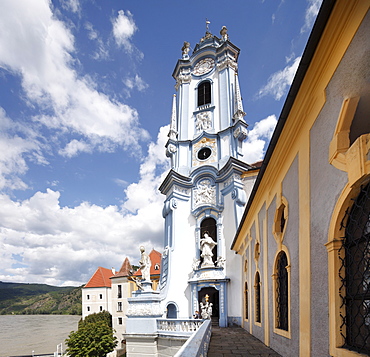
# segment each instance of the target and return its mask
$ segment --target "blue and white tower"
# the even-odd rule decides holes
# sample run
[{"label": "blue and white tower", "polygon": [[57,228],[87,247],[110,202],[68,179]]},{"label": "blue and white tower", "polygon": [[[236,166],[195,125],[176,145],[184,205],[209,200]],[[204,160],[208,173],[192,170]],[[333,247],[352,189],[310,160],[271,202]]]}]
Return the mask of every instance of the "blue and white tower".
[{"label": "blue and white tower", "polygon": [[[240,50],[229,41],[226,27],[222,27],[220,38],[211,34],[208,29],[190,56],[190,44],[185,41],[182,51],[182,59],[178,60],[173,75],[176,82],[176,94],[173,98],[172,114],[168,141],[166,145],[166,152],[171,161],[171,170],[160,187],[160,191],[166,196],[163,211],[165,222],[165,249],[163,257],[160,287],[163,305],[168,317],[189,318],[198,310],[200,303],[207,294],[213,305],[213,318],[218,319],[220,326],[225,327],[230,320],[241,325],[242,297],[235,293],[240,289],[242,276],[242,266],[241,257],[231,252],[230,247],[255,177],[244,173],[254,168],[243,162],[243,142],[247,136],[247,125],[245,121],[237,74],[237,62]],[[212,238],[214,244],[203,244],[202,239],[207,236]]]}]

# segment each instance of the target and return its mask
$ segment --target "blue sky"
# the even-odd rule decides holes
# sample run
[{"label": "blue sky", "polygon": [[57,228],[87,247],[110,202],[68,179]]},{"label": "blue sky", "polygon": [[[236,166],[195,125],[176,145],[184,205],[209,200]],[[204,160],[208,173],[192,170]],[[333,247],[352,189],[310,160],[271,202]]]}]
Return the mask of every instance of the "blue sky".
[{"label": "blue sky", "polygon": [[168,162],[164,153],[175,83],[172,74],[184,41],[189,41],[192,49],[204,34],[206,18],[210,21],[209,31],[218,36],[222,25],[227,26],[230,41],[241,49],[239,60],[239,78],[249,132],[245,160],[250,163],[262,158],[283,104],[320,5],[321,0],[252,0],[214,1],[136,0],[58,0],[2,0],[0,7],[0,281],[39,282],[57,285],[78,285],[86,282],[98,266],[119,268],[127,255],[133,264],[138,262],[139,245],[162,250],[163,220],[161,214],[163,199],[157,189],[168,169]]}]

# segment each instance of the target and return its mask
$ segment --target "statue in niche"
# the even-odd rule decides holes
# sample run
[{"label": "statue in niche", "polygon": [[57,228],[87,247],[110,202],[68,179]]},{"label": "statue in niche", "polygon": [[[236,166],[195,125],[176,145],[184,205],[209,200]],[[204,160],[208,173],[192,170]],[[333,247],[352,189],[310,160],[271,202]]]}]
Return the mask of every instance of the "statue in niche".
[{"label": "statue in niche", "polygon": [[202,250],[201,256],[203,259],[202,267],[210,267],[214,266],[213,259],[212,261],[213,254],[212,252],[213,248],[218,244],[209,236],[208,232],[204,232],[204,237],[200,240],[200,244],[201,252]]},{"label": "statue in niche", "polygon": [[211,118],[210,113],[209,111],[205,112],[202,112],[197,114],[196,117],[196,123],[195,121],[196,129],[199,131],[203,131],[211,128],[212,126],[212,122]]},{"label": "statue in niche", "polygon": [[140,246],[141,258],[139,262],[139,267],[141,271],[142,275],[142,281],[151,281],[150,276],[151,261],[149,255],[145,252],[145,248],[144,246]]}]

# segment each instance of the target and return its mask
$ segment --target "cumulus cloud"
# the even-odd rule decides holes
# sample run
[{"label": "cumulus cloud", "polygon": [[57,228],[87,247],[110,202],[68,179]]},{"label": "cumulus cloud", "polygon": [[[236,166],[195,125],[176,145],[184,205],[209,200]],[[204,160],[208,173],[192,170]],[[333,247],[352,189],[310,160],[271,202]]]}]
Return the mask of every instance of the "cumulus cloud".
[{"label": "cumulus cloud", "polygon": [[27,188],[27,184],[20,179],[20,176],[25,174],[28,169],[26,158],[39,164],[47,164],[46,160],[43,156],[41,146],[37,138],[37,134],[30,128],[24,126],[18,123],[15,123],[8,118],[4,109],[0,107],[0,184],[0,190],[8,189],[12,190],[17,189],[23,189]]},{"label": "cumulus cloud", "polygon": [[[112,98],[97,90],[97,85],[89,76],[79,76],[75,68],[76,61],[73,56],[75,51],[74,37],[64,22],[57,20],[52,12],[48,1],[25,0],[15,1],[5,0],[0,11],[0,66],[11,73],[20,77],[27,101],[30,106],[36,106],[42,111],[40,115],[35,116],[34,120],[59,133],[69,132],[83,137],[90,147],[99,149],[100,151],[109,150],[116,146],[120,146],[127,150],[131,148],[137,149],[139,140],[148,139],[148,133],[140,127],[137,110]],[[131,27],[136,29],[130,13],[129,22]],[[121,38],[125,38],[127,43],[130,37],[127,31],[126,37],[121,34]],[[125,135],[129,131],[133,135]]]},{"label": "cumulus cloud", "polygon": [[134,34],[137,30],[133,17],[130,11],[126,11],[126,14],[123,10],[119,10],[116,18],[112,20],[113,30],[113,35],[117,45],[124,48],[128,52],[132,52],[133,46],[130,40]]},{"label": "cumulus cloud", "polygon": [[284,69],[279,71],[275,73],[270,76],[266,85],[260,89],[259,94],[258,92],[257,98],[263,97],[267,95],[271,95],[276,99],[274,100],[279,100],[285,95],[293,80],[301,59],[301,57],[296,57],[293,61],[293,63],[288,64]]},{"label": "cumulus cloud", "polygon": [[79,0],[61,0],[61,4],[64,9],[65,7],[65,9],[75,13],[79,13],[81,10],[81,6]]},{"label": "cumulus cloud", "polygon": [[309,5],[308,6],[305,13],[305,22],[301,29],[301,33],[303,33],[309,31],[312,27],[315,20],[319,11],[321,4],[322,4],[322,0],[308,0]]},{"label": "cumulus cloud", "polygon": [[30,199],[15,201],[5,194],[0,195],[0,281],[43,282],[56,285],[78,285],[86,282],[99,265],[119,268],[127,255],[133,264],[139,257],[138,245],[143,244],[149,251],[152,247],[161,250],[163,246],[163,228],[164,222],[161,214],[164,196],[159,193],[158,187],[164,176],[169,164],[164,152],[164,144],[167,138],[168,126],[160,129],[157,140],[148,145],[148,154],[141,164],[139,182],[130,184],[126,189],[126,198],[122,207],[114,206],[102,207],[85,202],[75,207],[61,207],[60,202],[60,193],[49,189],[44,192],[37,192]]},{"label": "cumulus cloud", "polygon": [[263,159],[266,148],[266,146],[269,142],[275,128],[277,121],[276,115],[271,115],[266,118],[260,121],[255,123],[253,128],[248,132],[248,136],[245,144],[243,149],[244,161],[251,164],[258,161]]}]

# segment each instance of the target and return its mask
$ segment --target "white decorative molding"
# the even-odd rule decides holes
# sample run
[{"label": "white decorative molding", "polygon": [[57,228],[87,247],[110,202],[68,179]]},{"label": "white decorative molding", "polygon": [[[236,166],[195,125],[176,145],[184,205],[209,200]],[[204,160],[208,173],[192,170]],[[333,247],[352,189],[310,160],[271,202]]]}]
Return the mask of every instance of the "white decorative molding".
[{"label": "white decorative molding", "polygon": [[[217,148],[216,141],[217,140],[204,137],[198,142],[193,145],[193,152],[192,157],[193,155],[192,164],[194,166],[199,166],[203,164],[204,163],[208,163],[206,164],[217,162]],[[208,159],[206,160],[202,160],[202,161],[197,158],[197,152],[204,147],[208,147],[210,148],[212,152]]]},{"label": "white decorative molding", "polygon": [[198,207],[198,206],[206,204],[209,205],[216,205],[216,187],[211,185],[211,181],[209,179],[205,179],[198,182],[197,187],[193,189],[194,195],[194,208]]},{"label": "white decorative molding", "polygon": [[222,268],[224,268],[226,263],[226,259],[220,256],[219,255],[216,262],[216,266]]},{"label": "white decorative molding", "polygon": [[190,83],[191,81],[191,74],[189,69],[181,69],[180,73],[179,74],[176,79],[176,83],[175,87],[177,91],[178,89],[178,87],[182,84],[186,83]]},{"label": "white decorative molding", "polygon": [[211,113],[210,111],[205,111],[197,114],[196,115],[195,125],[198,132],[204,131],[212,128],[212,124]]},{"label": "white decorative molding", "polygon": [[238,67],[237,63],[233,59],[227,58],[222,61],[220,61],[217,65],[219,71],[220,71],[228,67],[229,67],[233,69],[236,71]]},{"label": "white decorative molding", "polygon": [[129,306],[126,315],[129,316],[161,316],[163,313],[158,302],[148,303],[133,302],[129,302]]}]

